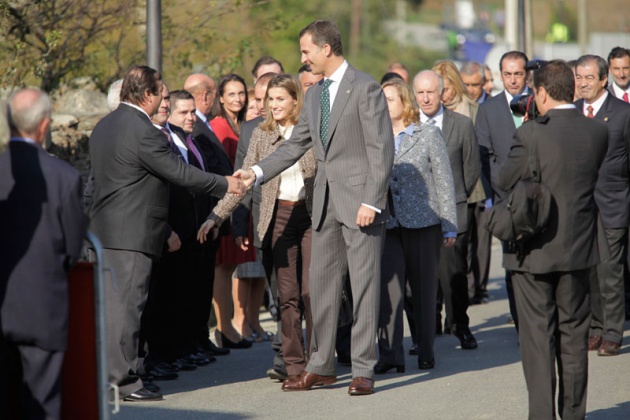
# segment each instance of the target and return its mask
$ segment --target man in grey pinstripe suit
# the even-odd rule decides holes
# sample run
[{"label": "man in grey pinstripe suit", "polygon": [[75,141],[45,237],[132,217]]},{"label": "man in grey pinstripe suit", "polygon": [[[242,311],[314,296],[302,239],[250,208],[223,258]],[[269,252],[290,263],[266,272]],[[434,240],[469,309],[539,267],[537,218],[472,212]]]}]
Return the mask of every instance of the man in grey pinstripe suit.
[{"label": "man in grey pinstripe suit", "polygon": [[[351,67],[343,58],[340,33],[333,22],[316,20],[300,32],[301,62],[310,66],[313,73],[323,75],[325,79],[307,91],[299,122],[290,138],[273,154],[246,172],[239,172],[245,181],[261,183],[277,175],[292,165],[313,146],[318,160],[318,169],[315,185],[312,221],[313,233],[311,277],[311,298],[314,323],[310,359],[305,372],[298,377],[287,378],[281,388],[286,391],[306,390],[335,382],[335,339],[344,275],[349,268],[354,304],[354,319],[351,342],[352,373],[353,379],[348,391],[350,395],[372,394],[374,385],[374,366],[376,362],[376,335],[379,305],[380,276],[380,259],[387,215],[387,194],[394,153],[393,132],[385,98],[379,84],[370,76]],[[329,94],[329,107],[322,106],[328,99]],[[327,120],[328,127],[320,123]]]}]

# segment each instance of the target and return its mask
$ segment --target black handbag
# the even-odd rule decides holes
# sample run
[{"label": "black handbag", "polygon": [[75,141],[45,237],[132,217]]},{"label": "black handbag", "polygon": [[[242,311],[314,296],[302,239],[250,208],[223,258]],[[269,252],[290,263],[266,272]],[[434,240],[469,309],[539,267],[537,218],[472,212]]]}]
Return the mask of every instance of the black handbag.
[{"label": "black handbag", "polygon": [[529,155],[529,164],[531,176],[527,178],[520,178],[507,197],[499,202],[489,210],[488,220],[486,227],[492,235],[503,241],[511,242],[521,251],[524,244],[530,239],[544,230],[548,223],[551,204],[551,194],[546,186],[541,182],[540,173],[539,156],[537,150],[537,139],[534,133],[533,143]]}]

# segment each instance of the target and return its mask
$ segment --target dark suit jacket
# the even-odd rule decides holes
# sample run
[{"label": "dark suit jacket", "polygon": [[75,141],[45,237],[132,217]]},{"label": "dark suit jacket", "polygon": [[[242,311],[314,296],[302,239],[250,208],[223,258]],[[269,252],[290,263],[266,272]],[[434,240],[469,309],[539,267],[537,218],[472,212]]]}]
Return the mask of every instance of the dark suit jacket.
[{"label": "dark suit jacket", "polygon": [[[608,93],[606,100],[594,118],[605,123],[609,131],[608,152],[600,170],[600,174],[595,193],[595,199],[605,228],[626,228],[630,223],[630,202],[629,165],[628,151],[630,144],[630,105]],[[575,103],[581,114],[583,110],[583,100],[579,100]]]},{"label": "dark suit jacket", "polygon": [[[263,248],[263,238],[259,237],[256,227],[260,218],[260,206],[262,198],[262,186],[258,185],[253,187],[232,214],[232,232],[234,237],[248,237],[249,231],[249,227],[250,211],[254,228],[253,235],[254,247]],[[252,135],[254,130],[265,119],[261,116],[246,122],[241,125],[240,134],[235,162],[235,169],[241,169],[249,148]]]},{"label": "dark suit jacket", "polygon": [[[179,237],[182,244],[182,249],[189,249],[200,245],[197,241],[196,236],[199,228],[211,210],[212,204],[216,199],[206,194],[201,194],[193,193],[184,188],[174,185],[170,185],[167,238],[171,231],[175,231]],[[201,170],[201,166],[192,152],[189,149],[187,153],[188,164]],[[183,130],[176,126],[169,124],[170,128],[180,139],[185,140],[186,136]],[[199,150],[199,147],[194,137],[193,141]],[[176,154],[181,156],[181,152],[178,149]]]},{"label": "dark suit jacket", "polygon": [[506,160],[513,142],[513,138],[516,127],[506,97],[505,90],[495,96],[487,99],[483,104],[480,104],[475,124],[475,129],[480,149],[482,168],[485,177],[490,180],[493,190],[501,198],[507,194],[498,187],[498,175],[499,169]]},{"label": "dark suit jacket", "polygon": [[195,140],[199,150],[204,159],[206,171],[212,173],[225,176],[233,174],[234,170],[230,160],[223,146],[212,130],[203,122],[198,117],[194,126],[192,135]]},{"label": "dark suit jacket", "polygon": [[475,187],[481,173],[481,164],[478,145],[472,119],[444,108],[442,128],[442,133],[446,143],[455,187],[455,197],[457,205],[458,233],[462,233],[468,231],[468,219],[467,215],[468,207],[467,199]]},{"label": "dark suit jacket", "polygon": [[389,214],[387,203],[387,195],[394,154],[393,132],[385,99],[381,87],[372,77],[349,66],[341,81],[331,111],[325,149],[320,136],[321,106],[320,101],[324,79],[307,91],[299,121],[290,138],[281,145],[276,152],[258,164],[267,180],[281,173],[312,147],[318,161],[313,203],[312,227],[318,231],[324,219],[329,199],[333,202],[337,220],[348,228],[357,229],[356,218],[360,205],[365,204],[384,210],[377,214],[374,223],[385,223]]},{"label": "dark suit jacket", "polygon": [[67,339],[68,305],[67,274],[70,268],[79,255],[85,232],[86,221],[81,204],[81,177],[79,172],[66,163],[49,155],[40,147],[17,141],[11,141],[8,150],[0,155],[0,250],[0,329],[5,338],[16,343],[31,345],[50,351],[65,351]]},{"label": "dark suit jacket", "polygon": [[528,159],[533,139],[537,140],[540,162],[541,181],[551,192],[552,200],[548,228],[526,243],[524,264],[520,266],[513,252],[505,252],[503,265],[507,269],[537,274],[584,269],[596,265],[600,260],[598,249],[596,208],[593,195],[600,167],[606,154],[608,139],[608,131],[602,122],[586,118],[574,109],[548,110],[546,123],[531,121],[524,124],[516,131],[516,137],[508,158],[500,171],[498,185],[503,191],[510,191],[519,178],[530,175]]},{"label": "dark suit jacket", "polygon": [[90,209],[91,227],[105,248],[142,252],[155,256],[161,255],[168,216],[169,184],[178,185],[196,193],[212,194],[218,197],[223,196],[227,189],[227,180],[223,177],[201,171],[187,164],[170,149],[166,136],[154,126],[146,115],[131,106],[121,103],[117,109],[105,117],[95,126],[89,141],[90,155],[94,177],[94,199]]}]

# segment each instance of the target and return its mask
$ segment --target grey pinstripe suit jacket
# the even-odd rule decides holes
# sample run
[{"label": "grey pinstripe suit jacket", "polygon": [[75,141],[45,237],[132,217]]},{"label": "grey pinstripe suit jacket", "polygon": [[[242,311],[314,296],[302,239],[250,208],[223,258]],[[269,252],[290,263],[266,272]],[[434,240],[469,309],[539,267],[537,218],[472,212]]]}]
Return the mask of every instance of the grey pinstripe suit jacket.
[{"label": "grey pinstripe suit jacket", "polygon": [[298,124],[295,128],[291,137],[286,141],[269,157],[258,164],[267,181],[289,167],[312,146],[318,162],[313,202],[312,227],[318,231],[325,216],[326,196],[333,202],[338,220],[348,228],[357,229],[356,219],[360,204],[367,204],[382,210],[376,217],[375,223],[385,223],[388,214],[387,194],[394,153],[393,132],[386,102],[381,87],[372,77],[349,66],[342,79],[331,110],[327,146],[325,150],[320,137],[320,122],[321,118],[320,101],[323,81],[308,90]]}]

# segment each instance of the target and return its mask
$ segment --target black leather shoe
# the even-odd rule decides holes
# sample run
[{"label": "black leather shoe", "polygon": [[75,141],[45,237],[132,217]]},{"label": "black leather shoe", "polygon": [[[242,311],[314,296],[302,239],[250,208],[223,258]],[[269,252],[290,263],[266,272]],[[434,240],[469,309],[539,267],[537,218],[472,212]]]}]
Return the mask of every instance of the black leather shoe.
[{"label": "black leather shoe", "polygon": [[419,349],[418,344],[413,344],[410,349],[409,351],[409,355],[419,355]]},{"label": "black leather shoe", "polygon": [[127,396],[122,400],[127,401],[136,402],[149,401],[158,401],[163,400],[163,395],[159,392],[152,392],[147,389],[143,387],[139,390]]},{"label": "black leather shoe", "polygon": [[161,390],[161,389],[158,385],[151,381],[144,381],[143,379],[143,385],[146,390],[153,392],[158,392],[158,394]]},{"label": "black leather shoe", "polygon": [[453,330],[452,334],[460,340],[461,348],[467,350],[476,349],[478,346],[476,340],[469,329],[468,328],[460,330]]},{"label": "black leather shoe", "polygon": [[424,370],[433,369],[435,365],[434,359],[430,360],[432,361],[424,361],[418,360],[418,365],[419,369]]},{"label": "black leather shoe", "polygon": [[197,365],[193,363],[185,358],[177,358],[172,364],[176,366],[179,370],[185,371],[189,371],[197,369]]},{"label": "black leather shoe", "polygon": [[247,349],[252,347],[252,342],[245,339],[241,339],[241,340],[237,342],[233,342],[228,339],[223,333],[217,330],[219,332],[221,339],[221,343],[223,347],[225,347],[235,349]]},{"label": "black leather shoe", "polygon": [[160,369],[162,368],[155,367],[147,372],[148,375],[154,380],[173,380],[178,378],[179,376],[178,374],[172,371],[166,370]]},{"label": "black leather shoe", "polygon": [[[207,358],[200,354],[196,353],[188,354],[185,358],[189,361],[193,363],[198,366],[204,366],[210,363],[210,359]],[[213,362],[217,360],[213,357]]]},{"label": "black leather shoe", "polygon": [[208,340],[209,342],[209,351],[215,356],[222,356],[227,355],[231,352],[229,348],[221,348],[217,346],[210,340]]},{"label": "black leather shoe", "polygon": [[396,372],[399,373],[404,373],[405,371],[405,365],[398,365],[390,364],[383,362],[378,361],[374,368],[374,373],[377,374],[382,374],[386,373],[390,370],[396,368]]}]

